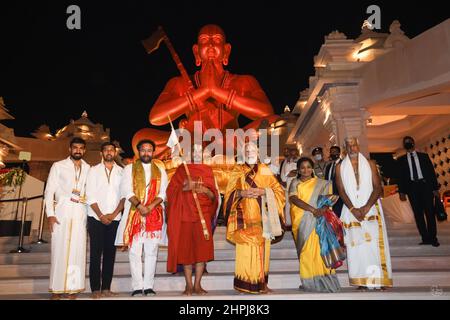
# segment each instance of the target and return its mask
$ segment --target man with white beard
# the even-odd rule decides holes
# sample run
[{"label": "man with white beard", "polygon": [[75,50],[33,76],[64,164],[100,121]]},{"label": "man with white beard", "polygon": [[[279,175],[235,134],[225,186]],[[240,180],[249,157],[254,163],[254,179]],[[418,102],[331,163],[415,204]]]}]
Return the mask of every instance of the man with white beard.
[{"label": "man with white beard", "polygon": [[347,250],[347,258],[350,286],[357,286],[359,290],[372,289],[378,289],[382,290],[393,285],[390,254],[384,217],[380,200],[382,189],[379,175],[375,163],[368,161],[360,152],[358,140],[354,138],[346,138],[345,145],[347,156],[336,166],[336,181],[340,196],[344,203],[341,214],[344,230],[344,239]]},{"label": "man with white beard", "polygon": [[237,291],[255,293],[269,293],[273,291],[268,288],[268,280],[271,240],[282,234],[282,226],[285,220],[283,210],[285,202],[284,190],[267,165],[262,163],[258,162],[258,148],[255,143],[250,142],[245,145],[245,164],[235,166],[230,175],[224,198],[224,211],[227,216],[227,240],[236,245],[236,256],[234,286]]}]

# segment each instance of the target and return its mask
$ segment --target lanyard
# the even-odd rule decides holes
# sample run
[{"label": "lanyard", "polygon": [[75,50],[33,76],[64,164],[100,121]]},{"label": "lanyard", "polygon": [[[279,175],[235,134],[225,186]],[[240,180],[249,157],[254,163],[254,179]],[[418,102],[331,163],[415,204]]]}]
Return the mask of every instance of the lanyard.
[{"label": "lanyard", "polygon": [[74,162],[75,176],[75,189],[78,190],[78,183],[79,183],[82,171],[82,163],[80,163],[80,168],[77,176],[77,167]]},{"label": "lanyard", "polygon": [[108,170],[105,165],[105,171],[107,178],[108,184],[110,184],[111,174],[112,176],[113,166],[109,172],[108,174]]}]

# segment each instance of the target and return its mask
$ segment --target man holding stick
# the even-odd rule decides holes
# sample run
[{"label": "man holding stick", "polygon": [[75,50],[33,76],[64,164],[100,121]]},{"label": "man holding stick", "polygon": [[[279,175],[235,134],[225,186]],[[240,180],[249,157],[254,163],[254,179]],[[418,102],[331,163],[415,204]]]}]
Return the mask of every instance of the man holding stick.
[{"label": "man holding stick", "polygon": [[[171,273],[176,272],[177,263],[183,265],[186,284],[184,294],[189,296],[193,293],[203,295],[207,293],[200,285],[206,262],[214,260],[214,249],[211,222],[217,210],[219,195],[212,169],[208,166],[201,163],[202,159],[202,145],[194,144],[193,153],[194,163],[187,164],[188,171],[184,165],[179,166],[171,180],[167,189],[168,209],[168,252],[167,271]],[[193,194],[196,192],[202,215],[198,212]],[[209,237],[206,239],[201,220],[204,219]],[[195,263],[195,285],[192,284],[192,267]]]}]

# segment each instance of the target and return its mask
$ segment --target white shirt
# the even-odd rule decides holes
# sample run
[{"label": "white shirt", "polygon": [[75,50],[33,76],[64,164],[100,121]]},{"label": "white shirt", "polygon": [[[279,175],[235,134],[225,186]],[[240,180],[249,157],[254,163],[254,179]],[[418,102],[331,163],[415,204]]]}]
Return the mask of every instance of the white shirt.
[{"label": "white shirt", "polygon": [[287,180],[295,177],[288,177],[288,174],[293,170],[297,170],[297,163],[298,159],[294,159],[290,161],[286,160],[283,162],[283,166],[282,166],[280,175],[283,182],[287,182]]},{"label": "white shirt", "polygon": [[[56,206],[64,200],[69,200],[72,196],[73,189],[79,190],[81,196],[83,196],[85,192],[85,187],[87,175],[90,167],[84,160],[81,160],[81,172],[76,170],[74,162],[69,157],[65,159],[54,163],[51,167],[45,191],[45,205],[47,216],[50,217],[55,216],[55,211],[54,200],[56,200]],[[73,203],[77,205],[84,206],[86,205],[82,203]]]},{"label": "white shirt", "polygon": [[331,166],[329,171],[328,174],[327,180],[331,181],[332,179],[333,181],[333,173],[335,173],[336,166],[341,162],[341,159],[340,158],[336,160],[331,162]]},{"label": "white shirt", "polygon": [[280,170],[279,166],[278,166],[274,164],[270,164],[269,167],[271,171],[275,176],[279,174]]},{"label": "white shirt", "polygon": [[[133,164],[128,164],[124,169],[121,184],[121,194],[123,199],[124,197],[127,201],[135,195],[133,190],[133,186],[132,169]],[[168,178],[165,170],[161,170],[161,181],[159,194],[156,196],[163,200],[162,206],[166,198],[166,191],[168,184]],[[151,163],[147,164],[142,163],[145,174],[145,179],[147,188],[145,193],[146,197],[143,203],[145,203],[147,199],[148,190],[149,186],[149,183],[151,179]]]},{"label": "white shirt", "polygon": [[407,154],[407,158],[410,171],[410,177],[412,182],[413,180],[413,171],[412,167],[411,156],[414,158],[417,170],[418,178],[419,179],[423,179],[423,176],[419,161],[419,159],[416,151],[415,151],[411,153],[408,152]]},{"label": "white shirt", "polygon": [[[120,187],[123,169],[114,162],[111,172],[106,168],[103,162],[91,168],[88,174],[86,185],[86,192],[88,207],[88,216],[92,217],[99,221],[100,220],[95,212],[91,207],[92,204],[97,203],[101,212],[106,215],[114,212],[122,198],[121,196]],[[121,214],[118,214],[113,221],[117,221],[121,219]],[[108,176],[110,173],[109,182],[108,180]]]}]

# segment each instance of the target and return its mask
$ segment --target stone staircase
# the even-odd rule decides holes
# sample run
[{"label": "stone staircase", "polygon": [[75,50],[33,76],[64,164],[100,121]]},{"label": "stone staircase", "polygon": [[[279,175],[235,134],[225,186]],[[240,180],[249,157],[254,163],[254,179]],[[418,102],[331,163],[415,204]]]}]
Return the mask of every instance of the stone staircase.
[{"label": "stone staircase", "polygon": [[[368,298],[379,299],[400,299],[408,297],[415,299],[450,299],[450,222],[445,222],[438,225],[438,235],[441,246],[437,248],[430,246],[418,246],[420,240],[415,225],[396,225],[388,226],[389,241],[392,261],[394,284],[395,288],[383,293],[372,292],[368,293],[357,293],[349,285],[346,263],[336,273],[343,288],[342,293],[332,294],[317,294],[305,293],[298,290],[300,284],[297,255],[291,233],[287,233],[281,242],[272,246],[269,285],[276,292],[269,297],[277,299],[355,299]],[[0,299],[48,299],[48,284],[50,269],[50,244],[32,245],[24,245],[31,253],[12,254],[8,252],[17,247],[17,238],[0,238]],[[242,299],[242,295],[237,294],[233,289],[233,279],[235,256],[234,246],[225,240],[225,227],[218,227],[214,235],[215,249],[215,260],[207,265],[208,272],[203,279],[204,288],[211,293],[205,298],[229,299]],[[158,292],[157,297],[161,299],[178,299],[184,287],[184,276],[168,274],[166,270],[167,248],[161,247],[159,252],[154,291]],[[112,290],[121,293],[120,299],[128,298],[128,294],[131,290],[131,280],[127,252],[117,252]],[[256,295],[244,295],[245,299],[259,299]],[[87,293],[89,290],[89,282],[87,277],[86,282]]]}]

